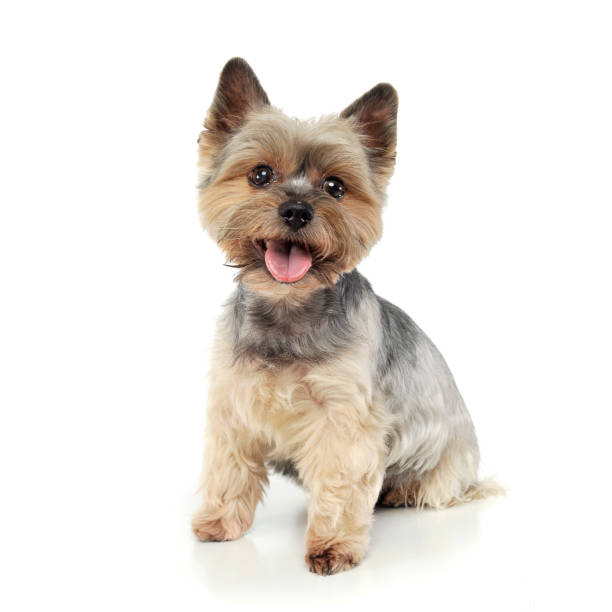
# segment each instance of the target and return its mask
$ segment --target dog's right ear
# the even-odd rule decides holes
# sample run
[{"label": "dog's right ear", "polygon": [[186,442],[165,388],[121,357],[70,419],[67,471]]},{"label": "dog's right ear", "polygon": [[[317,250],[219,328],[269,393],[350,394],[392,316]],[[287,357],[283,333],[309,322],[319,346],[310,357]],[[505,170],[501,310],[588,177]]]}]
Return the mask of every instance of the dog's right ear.
[{"label": "dog's right ear", "polygon": [[240,126],[248,113],[260,107],[270,104],[268,97],[261,85],[254,72],[245,60],[241,58],[233,58],[227,62],[222,71],[212,105],[208,112],[204,125],[207,130],[220,134],[229,134]]},{"label": "dog's right ear", "polygon": [[388,179],[392,172],[395,160],[397,129],[398,96],[395,89],[388,83],[380,83],[356,100],[340,114],[341,117],[350,121],[353,127],[361,137],[362,142],[366,149],[373,169],[378,173]]}]

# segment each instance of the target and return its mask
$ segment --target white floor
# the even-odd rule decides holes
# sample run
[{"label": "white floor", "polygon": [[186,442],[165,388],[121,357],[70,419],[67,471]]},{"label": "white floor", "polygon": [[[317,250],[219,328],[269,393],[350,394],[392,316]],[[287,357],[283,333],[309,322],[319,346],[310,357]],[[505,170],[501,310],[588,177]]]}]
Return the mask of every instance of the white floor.
[{"label": "white floor", "polygon": [[[510,509],[507,501],[486,501],[441,512],[406,509],[377,509],[370,553],[362,565],[349,572],[325,578],[309,574],[303,560],[303,539],[306,523],[306,498],[298,488],[283,479],[274,477],[265,507],[260,509],[253,527],[239,542],[219,544],[193,544],[194,577],[218,602],[275,604],[293,607],[326,606],[332,608],[357,603],[377,605],[401,605],[401,609],[424,605],[451,605],[456,609],[458,600],[482,605],[482,610],[499,597],[500,590],[507,590],[508,566],[503,560],[515,546],[514,535],[504,526]],[[530,574],[527,565],[512,570],[513,592],[508,594],[512,602],[528,602],[534,598],[529,586]]]},{"label": "white floor", "polygon": [[[274,476],[266,503],[259,511],[252,529],[238,542],[213,544],[190,542],[192,585],[220,606],[234,606],[238,609],[255,606],[270,609],[348,609],[355,605],[367,607],[391,607],[399,609],[454,610],[611,609],[602,592],[593,591],[588,575],[593,558],[577,560],[574,536],[555,531],[558,520],[546,517],[553,510],[535,507],[512,490],[507,497],[477,502],[442,511],[403,509],[381,509],[376,512],[370,553],[363,564],[350,572],[324,578],[309,574],[303,561],[303,536],[306,524],[306,499],[302,491],[285,479]],[[606,569],[599,567],[602,580]]]},{"label": "white floor", "polygon": [[65,463],[38,461],[40,480],[22,480],[29,465],[9,465],[8,484],[23,503],[6,505],[2,526],[2,610],[175,610],[180,612],[210,610],[342,610],[363,609],[516,611],[521,610],[612,610],[608,586],[610,564],[607,489],[594,504],[574,476],[562,490],[563,474],[533,472],[531,481],[522,469],[504,469],[503,482],[510,488],[507,496],[443,510],[383,509],[376,512],[370,552],[361,567],[327,578],[309,573],[303,560],[307,497],[295,484],[279,476],[273,476],[265,504],[258,509],[253,527],[239,541],[224,543],[198,543],[189,528],[190,513],[196,508],[194,446],[168,447],[161,441],[175,439],[171,427],[164,433],[144,421],[124,439],[119,433],[104,455],[96,444],[83,464],[78,453],[87,452],[87,441],[54,449]]}]

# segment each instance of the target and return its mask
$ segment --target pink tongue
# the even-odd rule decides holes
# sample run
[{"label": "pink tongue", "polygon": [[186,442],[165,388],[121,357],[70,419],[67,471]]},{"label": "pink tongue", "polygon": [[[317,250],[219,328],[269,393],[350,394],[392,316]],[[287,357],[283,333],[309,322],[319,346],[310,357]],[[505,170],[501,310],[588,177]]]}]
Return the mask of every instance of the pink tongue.
[{"label": "pink tongue", "polygon": [[269,240],[265,254],[265,261],[267,269],[277,281],[284,282],[295,282],[299,280],[305,275],[312,265],[312,257],[310,253],[302,247],[295,244],[289,244],[281,241]]}]

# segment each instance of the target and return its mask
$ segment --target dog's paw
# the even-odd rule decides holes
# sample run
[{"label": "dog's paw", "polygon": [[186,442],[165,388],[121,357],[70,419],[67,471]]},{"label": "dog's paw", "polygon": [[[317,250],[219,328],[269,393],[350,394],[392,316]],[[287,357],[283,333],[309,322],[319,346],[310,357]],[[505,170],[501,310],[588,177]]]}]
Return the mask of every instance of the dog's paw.
[{"label": "dog's paw", "polygon": [[244,525],[237,519],[223,517],[219,518],[208,517],[204,514],[198,514],[193,519],[191,524],[194,534],[202,541],[226,541],[238,539],[244,533],[248,527]]},{"label": "dog's paw", "polygon": [[350,569],[356,566],[360,560],[343,546],[335,544],[323,549],[319,549],[309,550],[306,556],[306,562],[311,572],[321,575],[329,575]]}]

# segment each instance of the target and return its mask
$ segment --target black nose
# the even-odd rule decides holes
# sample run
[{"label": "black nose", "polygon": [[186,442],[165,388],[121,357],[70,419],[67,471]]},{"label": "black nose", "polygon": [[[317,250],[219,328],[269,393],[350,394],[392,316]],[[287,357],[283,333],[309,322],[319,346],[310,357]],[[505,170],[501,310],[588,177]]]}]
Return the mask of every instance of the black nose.
[{"label": "black nose", "polygon": [[310,204],[301,201],[289,200],[280,205],[279,210],[279,214],[283,220],[293,231],[297,231],[309,223],[315,214]]}]

